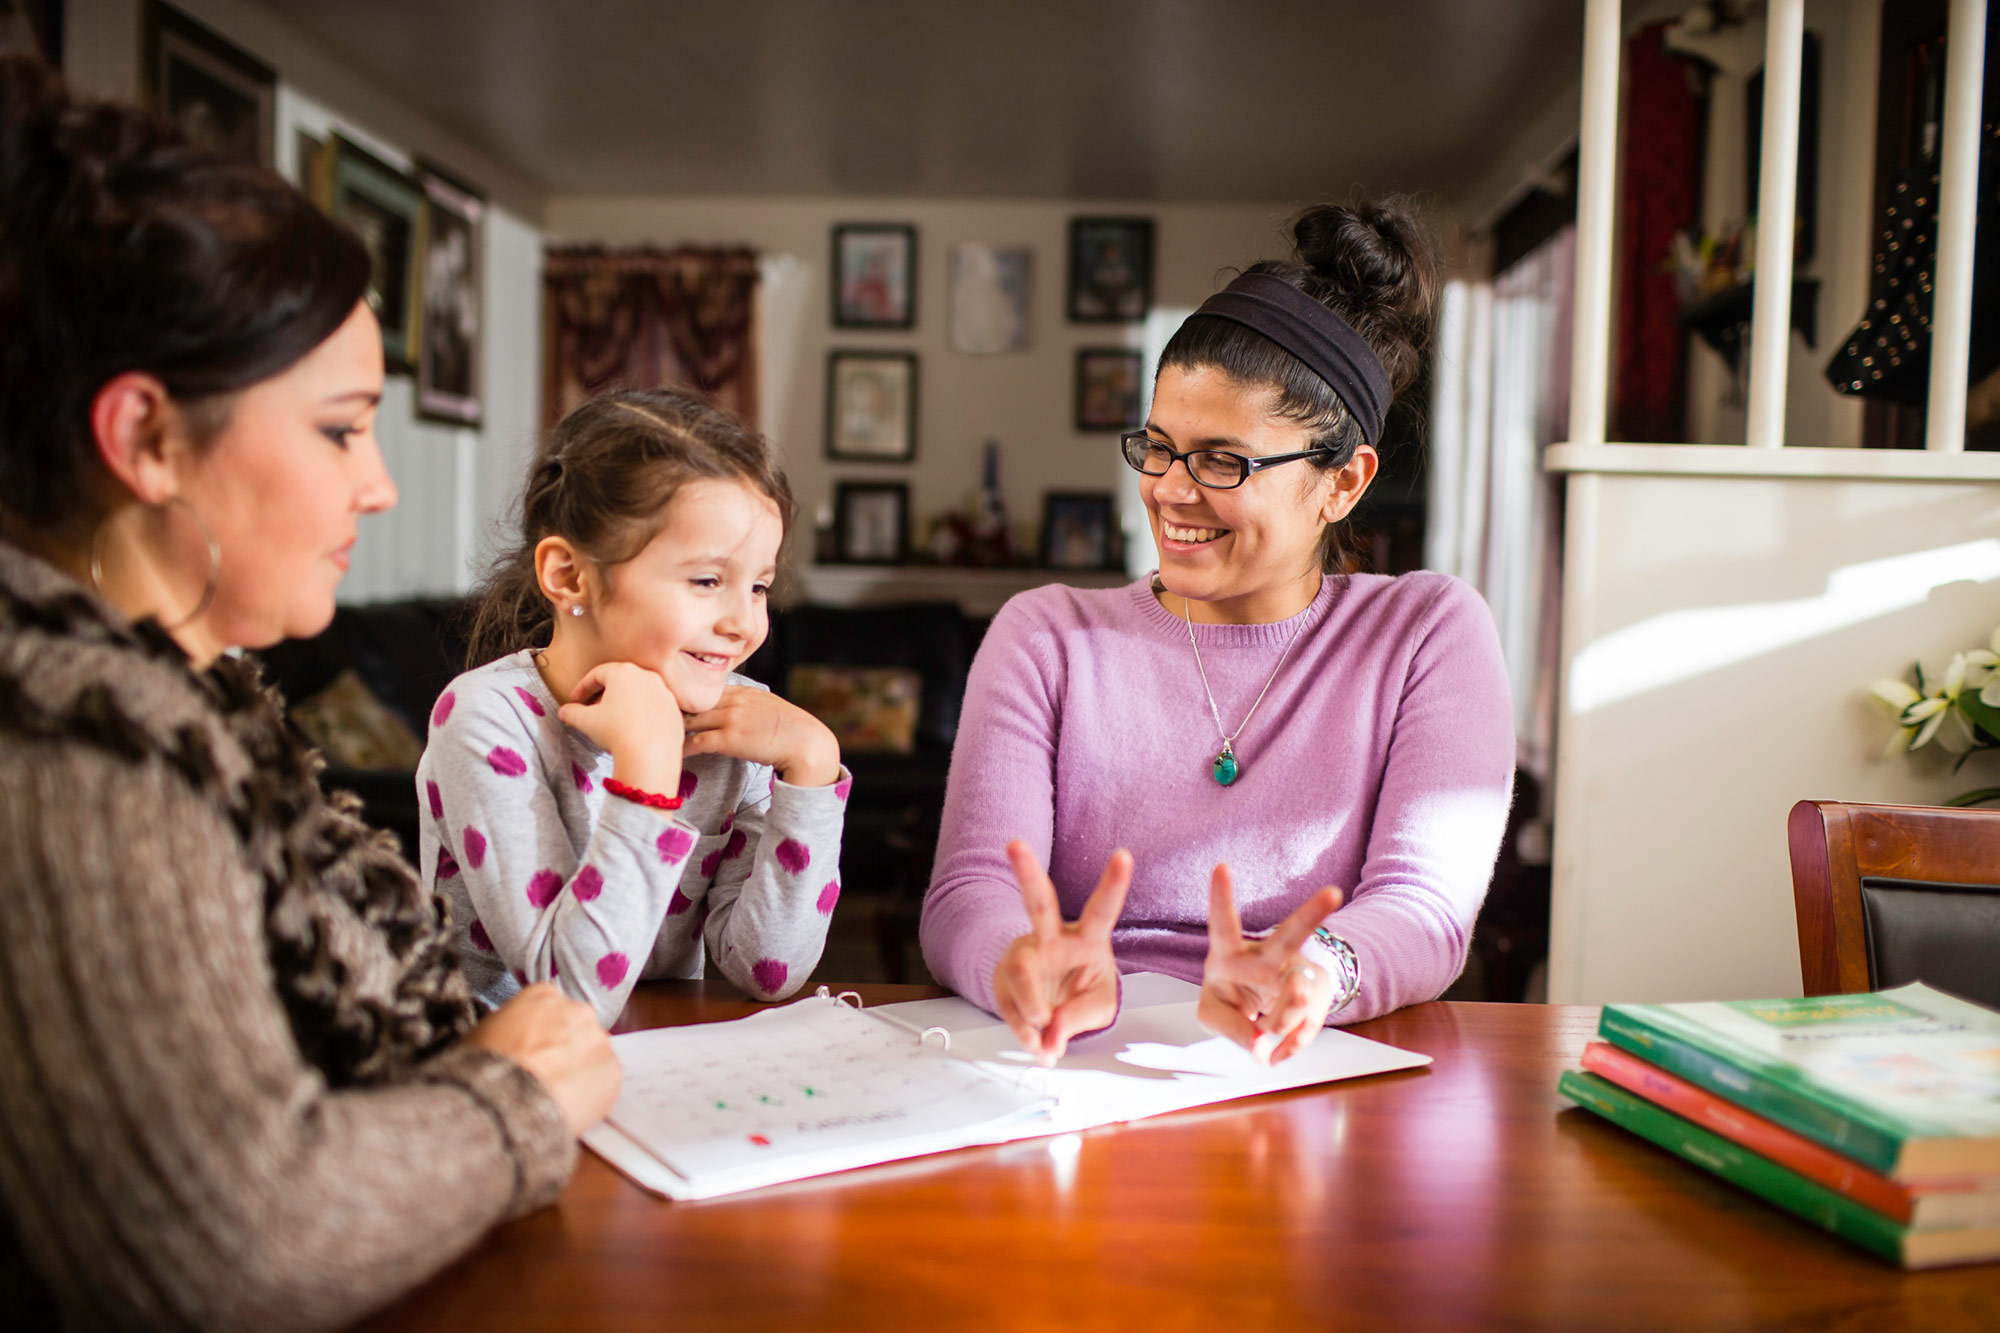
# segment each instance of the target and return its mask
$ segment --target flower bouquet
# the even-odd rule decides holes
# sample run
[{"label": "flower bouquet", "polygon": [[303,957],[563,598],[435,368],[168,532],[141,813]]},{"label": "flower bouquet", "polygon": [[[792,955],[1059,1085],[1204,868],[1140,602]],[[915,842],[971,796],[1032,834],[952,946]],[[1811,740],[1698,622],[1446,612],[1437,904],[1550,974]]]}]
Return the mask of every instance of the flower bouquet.
[{"label": "flower bouquet", "polygon": [[[1934,740],[1959,757],[1954,772],[1976,751],[2000,748],[2000,628],[1996,628],[1987,646],[1955,654],[1941,677],[1928,676],[1920,662],[1912,664],[1908,680],[1884,678],[1875,682],[1870,691],[1871,702],[1898,723],[1884,750],[1884,758],[1919,748]],[[2000,787],[1985,787],[1966,791],[1944,802],[1949,806],[1972,806],[2000,799]]]}]

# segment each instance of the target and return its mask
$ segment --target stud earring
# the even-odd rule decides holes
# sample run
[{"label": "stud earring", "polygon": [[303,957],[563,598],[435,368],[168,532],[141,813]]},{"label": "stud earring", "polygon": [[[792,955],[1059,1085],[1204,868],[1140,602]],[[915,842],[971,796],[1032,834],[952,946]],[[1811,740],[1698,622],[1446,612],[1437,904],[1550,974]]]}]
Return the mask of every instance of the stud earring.
[{"label": "stud earring", "polygon": [[585,613],[584,607],[580,604],[573,604],[570,609],[570,614],[574,617],[582,617]]}]

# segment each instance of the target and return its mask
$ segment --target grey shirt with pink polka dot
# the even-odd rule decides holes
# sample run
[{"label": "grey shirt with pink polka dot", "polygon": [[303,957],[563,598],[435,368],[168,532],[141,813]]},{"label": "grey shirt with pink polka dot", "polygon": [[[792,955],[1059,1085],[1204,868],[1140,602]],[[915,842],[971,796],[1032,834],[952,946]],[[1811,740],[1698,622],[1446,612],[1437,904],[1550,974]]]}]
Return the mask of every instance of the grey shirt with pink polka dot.
[{"label": "grey shirt with pink polka dot", "polygon": [[[553,980],[568,994],[591,1004],[606,1027],[616,1019],[638,979],[699,978],[709,956],[727,978],[753,996],[779,1000],[797,991],[817,963],[839,892],[838,865],[849,774],[827,788],[797,787],[777,779],[770,767],[724,756],[696,756],[683,769],[680,810],[666,813],[604,792],[603,781],[614,775],[610,755],[557,718],[557,706],[526,650],[460,675],[438,699],[416,780],[422,811],[420,873],[452,906],[452,930],[474,990],[498,1005],[529,982]],[[731,684],[764,687],[733,674]]]}]

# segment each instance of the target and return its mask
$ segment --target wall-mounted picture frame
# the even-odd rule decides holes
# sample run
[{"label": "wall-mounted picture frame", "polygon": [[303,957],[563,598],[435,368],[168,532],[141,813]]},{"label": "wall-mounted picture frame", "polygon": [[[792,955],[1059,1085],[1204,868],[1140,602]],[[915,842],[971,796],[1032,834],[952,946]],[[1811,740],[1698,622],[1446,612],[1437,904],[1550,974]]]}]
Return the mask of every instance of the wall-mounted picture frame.
[{"label": "wall-mounted picture frame", "polygon": [[1040,561],[1046,568],[1082,571],[1116,570],[1123,555],[1119,548],[1115,498],[1108,492],[1051,492],[1045,494],[1041,528]]},{"label": "wall-mounted picture frame", "polygon": [[1071,220],[1069,234],[1068,319],[1077,323],[1118,323],[1142,320],[1151,308],[1154,258],[1154,222],[1148,218],[1076,217]]},{"label": "wall-mounted picture frame", "polygon": [[161,0],[147,0],[142,19],[142,79],[149,104],[191,141],[203,147],[261,165],[273,164],[277,72],[196,20]]},{"label": "wall-mounted picture frame", "polygon": [[838,461],[909,462],[915,458],[918,362],[915,353],[836,351],[828,353],[826,398],[827,404],[825,456]]},{"label": "wall-mounted picture frame", "polygon": [[372,268],[367,298],[380,323],[386,363],[391,373],[409,373],[414,369],[422,298],[420,270],[427,199],[419,182],[336,132],[326,145],[330,158],[323,172],[328,193],[322,204],[330,214],[353,227],[370,253]]},{"label": "wall-mounted picture frame", "polygon": [[478,190],[421,161],[416,172],[425,197],[420,273],[421,305],[417,326],[415,409],[420,418],[477,429],[482,419],[480,371],[483,320],[482,299],[484,197]]},{"label": "wall-mounted picture frame", "polygon": [[1078,431],[1126,430],[1142,425],[1143,359],[1137,350],[1122,348],[1084,348],[1076,353],[1074,424]]},{"label": "wall-mounted picture frame", "polygon": [[832,228],[832,322],[842,328],[911,329],[915,323],[916,231],[910,224],[839,224]]},{"label": "wall-mounted picture frame", "polygon": [[835,561],[848,564],[894,564],[904,562],[909,548],[909,486],[904,482],[840,481],[835,486]]},{"label": "wall-mounted picture frame", "polygon": [[974,356],[1025,350],[1031,341],[1030,301],[1032,282],[1032,247],[966,243],[952,248],[949,270],[949,345],[953,351]]},{"label": "wall-mounted picture frame", "polygon": [[0,0],[0,53],[23,51],[38,54],[52,69],[61,70],[63,66],[64,0]]}]

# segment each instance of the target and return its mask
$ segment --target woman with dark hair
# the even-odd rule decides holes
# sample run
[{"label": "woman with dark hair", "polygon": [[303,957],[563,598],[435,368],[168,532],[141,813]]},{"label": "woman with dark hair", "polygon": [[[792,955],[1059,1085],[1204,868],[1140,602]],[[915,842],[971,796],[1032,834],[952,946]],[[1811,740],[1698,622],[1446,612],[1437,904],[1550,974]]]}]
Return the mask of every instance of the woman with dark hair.
[{"label": "woman with dark hair", "polygon": [[588,1008],[536,986],[482,1021],[445,940],[438,910],[388,840],[318,793],[316,755],[291,738],[253,663],[229,650],[318,632],[328,624],[359,519],[396,501],[371,429],[384,378],[379,328],[363,299],[369,261],[359,242],[274,175],[190,147],[139,110],[73,101],[43,65],[0,57],[0,873],[10,918],[0,934],[0,1303],[9,1324],[162,1328],[330,1327],[350,1322],[458,1256],[495,1222],[549,1201],[571,1171],[575,1135],[604,1114],[617,1090],[618,1066]]},{"label": "woman with dark hair", "polygon": [[1027,1051],[1046,1060],[1117,1015],[1119,971],[1155,970],[1202,982],[1202,1021],[1265,1060],[1287,1059],[1328,1022],[1352,1022],[1439,995],[1460,971],[1505,825],[1514,753],[1508,685],[1491,616],[1470,587],[1432,572],[1393,578],[1348,573],[1341,526],[1376,475],[1385,413],[1416,377],[1437,301],[1435,260],[1413,217],[1395,204],[1311,208],[1295,220],[1296,262],[1255,264],[1186,320],[1162,353],[1147,427],[1123,437],[1160,552],[1155,576],[1114,592],[1050,586],[1014,598],[993,622],[972,671],[951,768],[940,846],[922,921],[924,953],[936,977],[1007,1020]]}]

